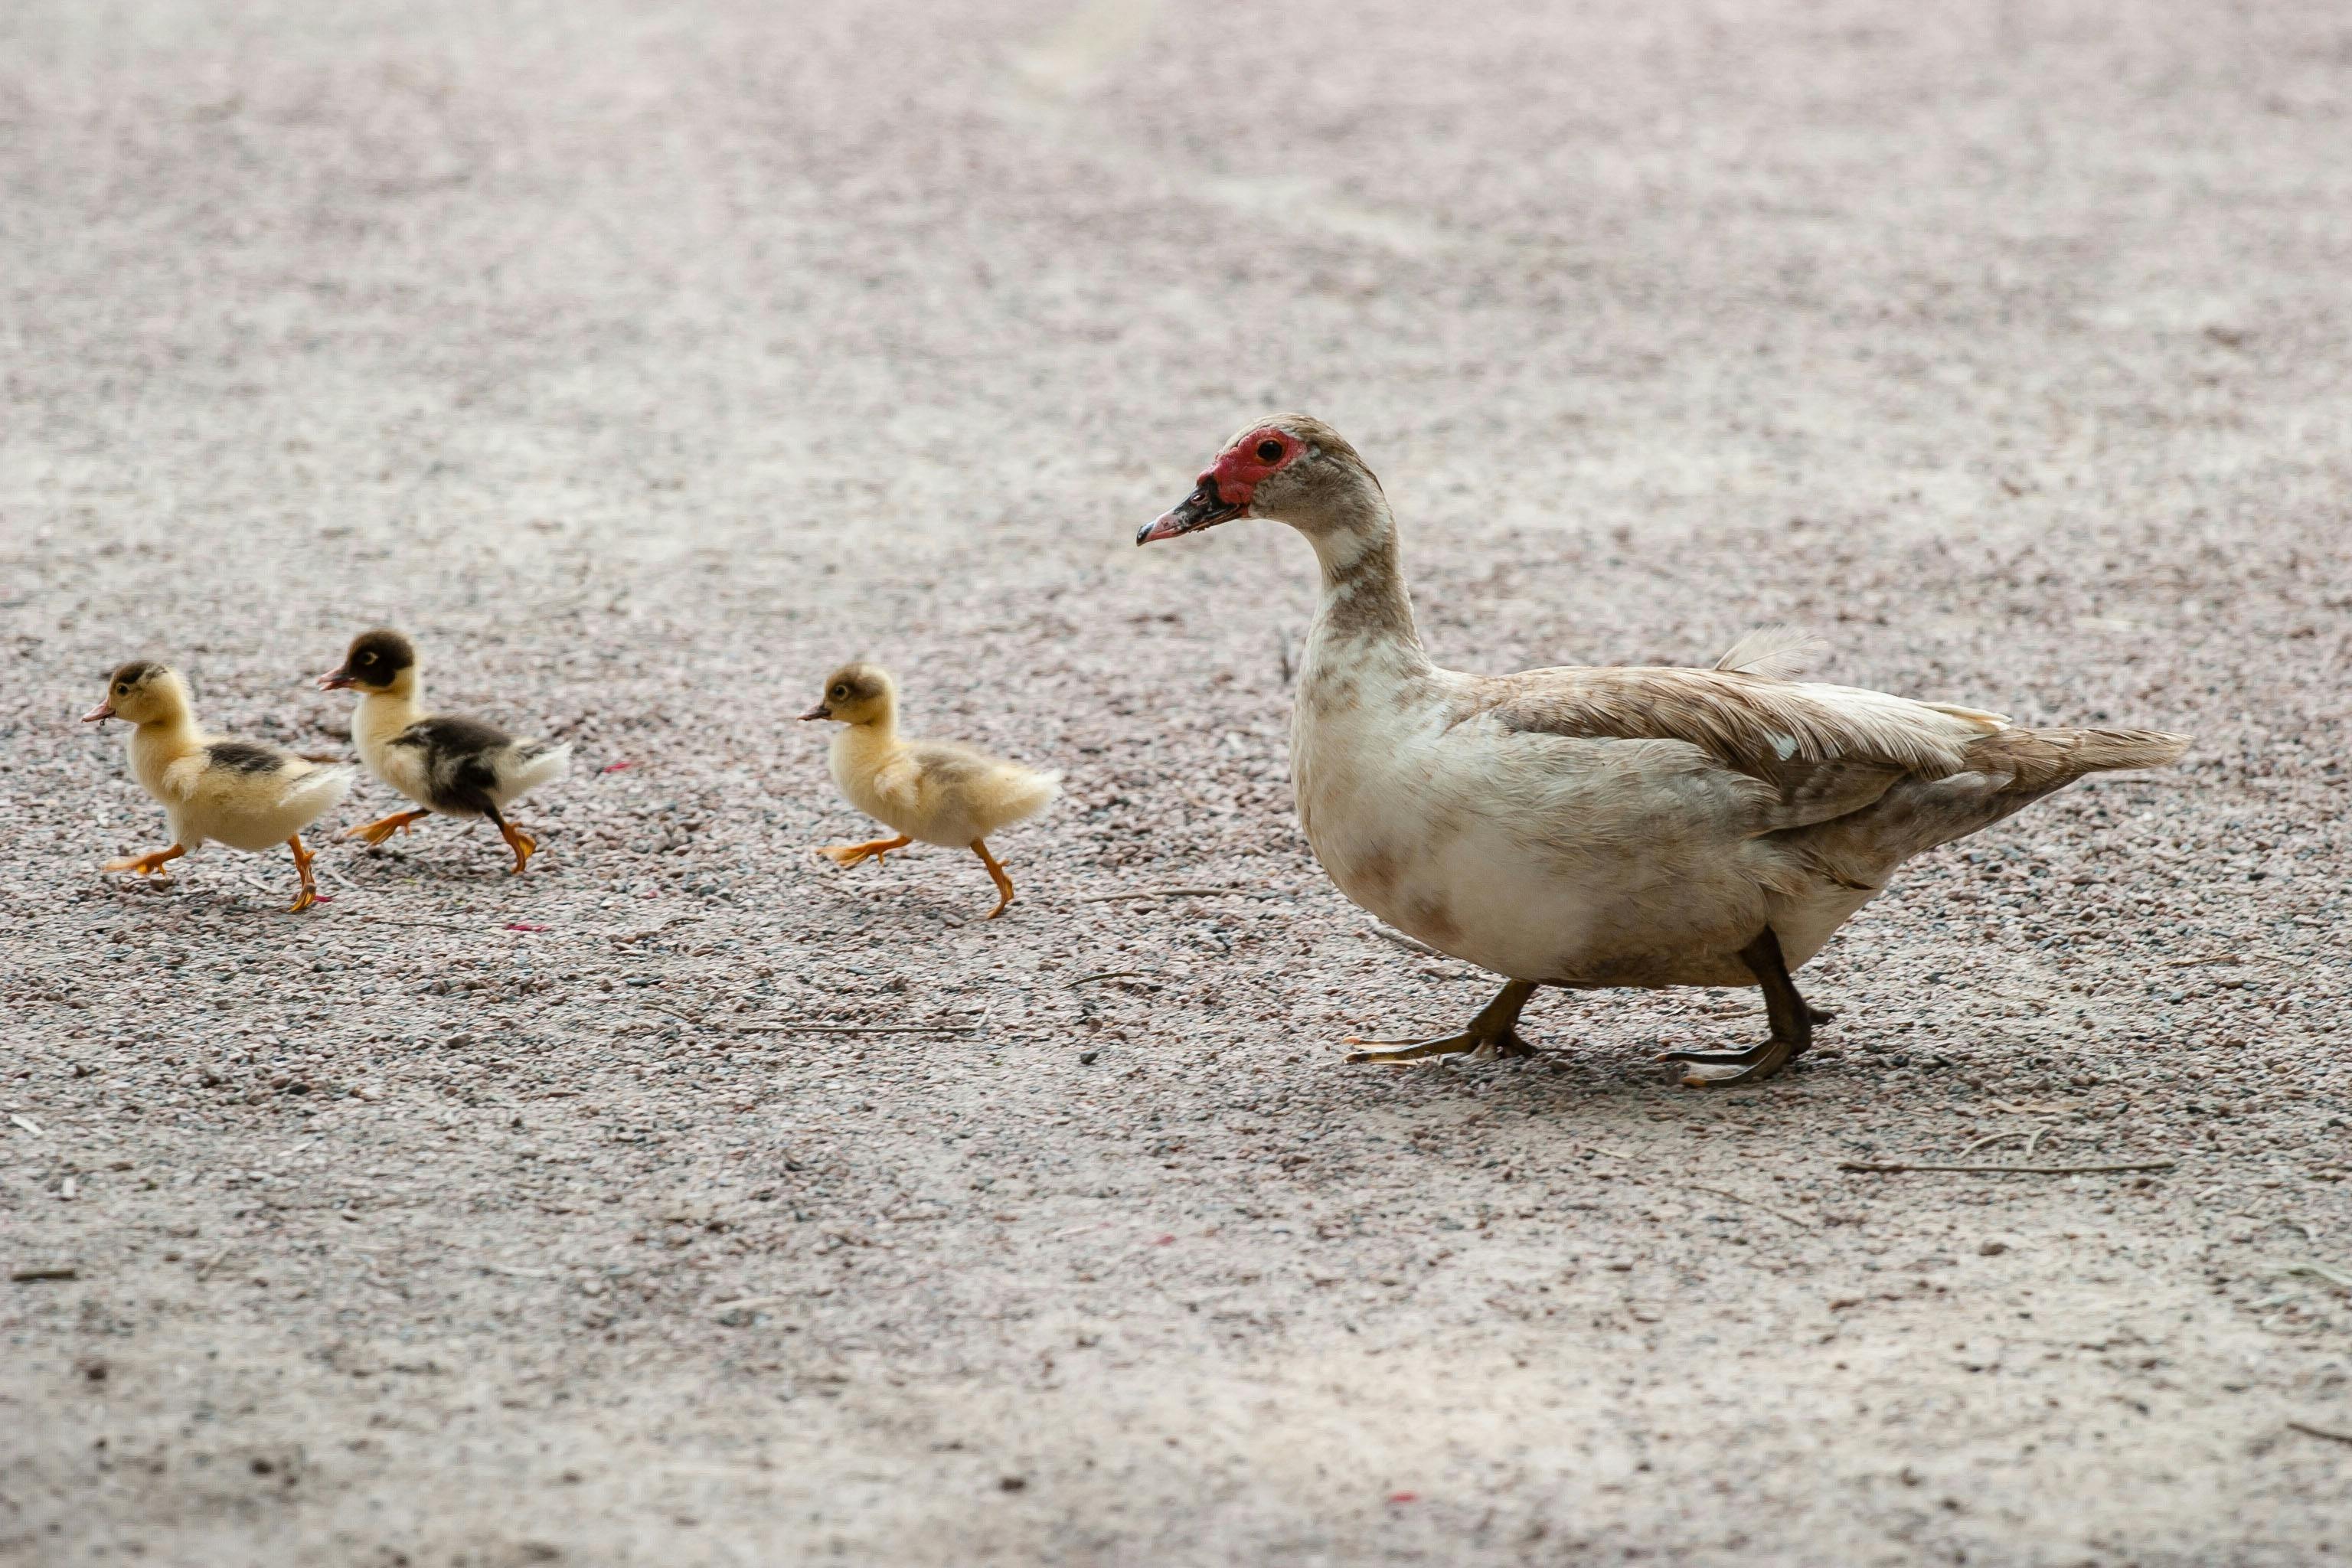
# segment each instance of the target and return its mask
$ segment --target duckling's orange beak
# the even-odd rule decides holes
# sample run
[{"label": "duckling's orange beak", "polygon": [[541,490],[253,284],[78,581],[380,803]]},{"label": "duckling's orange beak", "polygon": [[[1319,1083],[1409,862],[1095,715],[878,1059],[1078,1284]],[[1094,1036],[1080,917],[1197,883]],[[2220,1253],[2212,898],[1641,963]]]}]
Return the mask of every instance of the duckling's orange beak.
[{"label": "duckling's orange beak", "polygon": [[1136,543],[1141,545],[1199,531],[1246,514],[1249,500],[1245,488],[1240,501],[1229,501],[1222,492],[1218,476],[1214,470],[1202,475],[1192,495],[1139,531]]},{"label": "duckling's orange beak", "polygon": [[830,719],[833,715],[829,706],[821,703],[798,716],[800,721],[803,721]]},{"label": "duckling's orange beak", "polygon": [[91,722],[101,721],[117,716],[116,711],[110,702],[102,702],[82,716],[81,722]]},{"label": "duckling's orange beak", "polygon": [[347,668],[340,668],[319,676],[317,685],[321,691],[352,688],[355,683],[355,679]]}]

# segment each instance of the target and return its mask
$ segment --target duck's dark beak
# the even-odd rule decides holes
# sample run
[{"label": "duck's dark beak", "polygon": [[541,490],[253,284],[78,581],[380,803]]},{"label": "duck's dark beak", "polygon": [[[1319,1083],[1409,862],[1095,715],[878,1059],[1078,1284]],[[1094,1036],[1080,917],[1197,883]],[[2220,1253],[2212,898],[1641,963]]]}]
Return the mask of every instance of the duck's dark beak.
[{"label": "duck's dark beak", "polygon": [[800,721],[804,721],[830,719],[833,715],[829,706],[821,703],[798,716]]},{"label": "duck's dark beak", "polygon": [[352,688],[355,683],[354,678],[347,668],[339,668],[318,677],[318,687],[321,691]]},{"label": "duck's dark beak", "polygon": [[102,702],[82,716],[81,722],[93,722],[101,721],[116,717],[116,711],[110,702]]},{"label": "duck's dark beak", "polygon": [[1192,495],[1139,531],[1136,542],[1139,545],[1176,537],[1205,529],[1246,513],[1247,502],[1227,502],[1221,494],[1214,474],[1203,474]]}]

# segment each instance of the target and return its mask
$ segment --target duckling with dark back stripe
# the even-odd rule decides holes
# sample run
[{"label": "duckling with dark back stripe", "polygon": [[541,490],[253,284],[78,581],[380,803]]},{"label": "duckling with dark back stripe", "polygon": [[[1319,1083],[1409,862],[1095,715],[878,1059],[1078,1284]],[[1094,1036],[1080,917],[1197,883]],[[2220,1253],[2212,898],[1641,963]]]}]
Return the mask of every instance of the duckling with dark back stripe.
[{"label": "duckling with dark back stripe", "polygon": [[514,737],[487,721],[466,716],[429,713],[424,709],[415,649],[408,638],[394,630],[378,628],[355,637],[341,667],[320,678],[321,689],[355,689],[362,693],[352,724],[354,741],[369,773],[419,805],[346,831],[373,847],[431,814],[486,818],[495,825],[514,855],[513,873],[521,874],[538,845],[504,816],[507,805],[532,789],[560,778],[568,772],[571,746]]},{"label": "duckling with dark back stripe", "polygon": [[173,841],[163,851],[108,860],[103,869],[168,878],[167,864],[212,840],[252,852],[287,845],[295,861],[300,886],[292,913],[319,903],[310,852],[299,835],[344,797],[352,777],[347,766],[320,767],[302,757],[264,743],[205,734],[196,727],[187,684],[178,671],[159,663],[141,659],[121,665],[109,678],[108,697],[82,717],[89,723],[121,719],[134,726],[127,750],[134,776],[150,795],[164,806]]}]

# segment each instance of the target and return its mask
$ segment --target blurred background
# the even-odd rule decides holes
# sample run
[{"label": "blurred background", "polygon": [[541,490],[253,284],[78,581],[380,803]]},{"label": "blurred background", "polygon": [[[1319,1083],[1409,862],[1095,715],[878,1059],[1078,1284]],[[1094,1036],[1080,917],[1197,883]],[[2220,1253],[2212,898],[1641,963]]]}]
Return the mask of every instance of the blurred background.
[{"label": "blurred background", "polygon": [[[1506,528],[1528,565],[1625,531],[1654,569],[1670,573],[1684,536],[1755,527],[1772,546],[1710,591],[1777,611],[1790,595],[1774,556],[1834,554],[1887,529],[1939,535],[1958,551],[2079,528],[2071,565],[2160,531],[2201,531],[2229,551],[2342,495],[2349,166],[2339,156],[2347,34],[2335,5],[1968,5],[1914,14],[1874,3],[1428,5],[558,4],[34,3],[0,15],[0,272],[7,364],[0,393],[0,515],[14,574],[80,570],[102,524],[109,596],[145,599],[165,641],[203,636],[232,605],[184,602],[189,552],[235,573],[245,626],[334,593],[338,615],[429,612],[457,591],[540,616],[580,593],[813,612],[824,601],[980,630],[980,613],[904,597],[963,562],[1019,580],[1105,563],[1237,425],[1270,405],[1308,408],[1351,434],[1428,544]],[[1660,656],[1597,602],[1580,606],[1578,658]],[[1299,564],[1269,541],[1265,589],[1305,608]],[[1953,608],[1939,571],[1916,600],[1923,625]]]}]

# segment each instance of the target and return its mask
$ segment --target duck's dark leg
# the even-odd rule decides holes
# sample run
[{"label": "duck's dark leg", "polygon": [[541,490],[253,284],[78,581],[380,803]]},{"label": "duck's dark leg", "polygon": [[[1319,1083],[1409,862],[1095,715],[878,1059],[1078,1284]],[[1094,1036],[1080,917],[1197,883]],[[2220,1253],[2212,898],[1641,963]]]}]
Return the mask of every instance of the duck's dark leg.
[{"label": "duck's dark leg", "polygon": [[1764,995],[1770,1032],[1768,1041],[1742,1051],[1673,1051],[1661,1058],[1738,1069],[1721,1074],[1686,1073],[1682,1081],[1685,1087],[1714,1088],[1769,1079],[1810,1047],[1812,1026],[1820,1016],[1799,995],[1789,974],[1776,934],[1769,927],[1738,955],[1757,979]]},{"label": "duck's dark leg", "polygon": [[536,841],[507,820],[495,805],[485,805],[485,814],[497,826],[502,837],[515,856],[512,874],[521,875],[537,847]]},{"label": "duck's dark leg", "polygon": [[1538,988],[1537,982],[1512,981],[1476,1016],[1464,1031],[1454,1036],[1379,1048],[1355,1050],[1345,1058],[1348,1063],[1395,1064],[1436,1056],[1486,1050],[1496,1056],[1521,1057],[1537,1054],[1517,1032],[1517,1016]]}]

